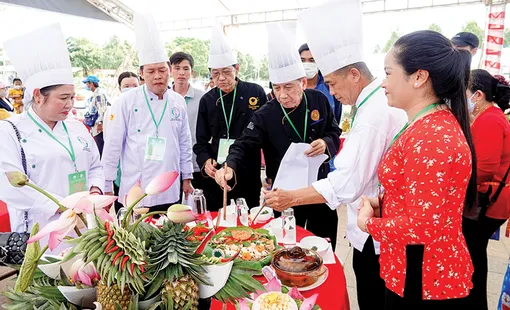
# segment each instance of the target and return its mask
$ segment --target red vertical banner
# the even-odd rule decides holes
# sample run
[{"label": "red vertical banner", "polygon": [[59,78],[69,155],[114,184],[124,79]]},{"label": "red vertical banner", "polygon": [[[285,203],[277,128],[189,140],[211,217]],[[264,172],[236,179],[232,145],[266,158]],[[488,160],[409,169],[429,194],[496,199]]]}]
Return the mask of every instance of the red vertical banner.
[{"label": "red vertical banner", "polygon": [[485,49],[484,54],[483,68],[494,75],[500,74],[501,66],[501,54],[504,42],[504,25],[506,4],[491,4],[488,10],[488,21],[484,49]]}]

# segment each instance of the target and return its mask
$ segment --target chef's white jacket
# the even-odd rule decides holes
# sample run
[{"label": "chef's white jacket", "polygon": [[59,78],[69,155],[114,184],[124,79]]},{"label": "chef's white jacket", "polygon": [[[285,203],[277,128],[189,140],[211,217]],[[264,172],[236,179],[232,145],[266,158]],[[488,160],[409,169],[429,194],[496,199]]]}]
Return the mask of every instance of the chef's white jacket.
[{"label": "chef's white jacket", "polygon": [[[193,168],[192,161],[192,142],[184,98],[170,89],[165,92],[162,101],[146,87],[141,86],[119,96],[118,103],[112,105],[109,117],[108,132],[106,136],[102,159],[105,172],[106,184],[106,191],[112,191],[112,182],[116,179],[118,162],[120,158],[122,175],[119,196],[120,202],[139,179],[143,190],[152,179],[164,172],[175,171],[180,172],[183,179],[192,179]],[[145,153],[148,136],[156,136],[156,128],[144,96],[144,90],[146,90],[148,100],[157,123],[162,115],[166,100],[168,97],[168,105],[159,128],[159,138],[166,138],[166,149],[164,158],[162,162],[150,161],[145,161]],[[148,207],[177,202],[180,197],[180,182],[176,181],[172,187],[165,192],[158,195],[147,197],[142,201],[142,205]]]},{"label": "chef's white jacket", "polygon": [[[28,176],[31,182],[53,195],[57,200],[61,200],[69,195],[69,185],[68,178],[69,174],[75,173],[75,168],[68,152],[34,123],[27,114],[23,113],[7,119],[15,124],[21,134],[21,144],[24,150],[27,161]],[[12,231],[21,232],[25,231],[24,218],[24,211],[28,211],[29,231],[34,223],[38,221],[40,230],[49,222],[59,217],[55,214],[58,208],[56,204],[45,196],[31,188],[27,187],[17,188],[10,185],[5,175],[8,171],[23,171],[20,145],[11,124],[0,120],[0,199],[7,204]],[[104,189],[104,175],[97,146],[84,124],[69,117],[65,122],[75,152],[77,171],[86,171],[87,183],[88,188],[95,186]],[[60,121],[52,131],[30,107],[30,114],[62,143],[69,147],[68,137]]]},{"label": "chef's white jacket", "polygon": [[[362,90],[356,102],[357,111],[353,125],[343,145],[342,149],[334,161],[336,170],[330,173],[327,178],[314,182],[313,187],[326,199],[328,206],[332,209],[336,209],[343,203],[348,205],[348,215],[347,238],[354,248],[361,252],[369,235],[358,228],[357,223],[357,211],[360,202],[360,198],[363,194],[369,197],[376,197],[378,193],[378,182],[377,169],[382,158],[394,137],[402,128],[407,120],[406,113],[402,110],[389,107],[387,103],[387,99],[382,88],[377,91],[360,107],[360,103],[377,87],[382,83],[377,79]],[[376,254],[379,254],[379,243],[374,241]]]}]

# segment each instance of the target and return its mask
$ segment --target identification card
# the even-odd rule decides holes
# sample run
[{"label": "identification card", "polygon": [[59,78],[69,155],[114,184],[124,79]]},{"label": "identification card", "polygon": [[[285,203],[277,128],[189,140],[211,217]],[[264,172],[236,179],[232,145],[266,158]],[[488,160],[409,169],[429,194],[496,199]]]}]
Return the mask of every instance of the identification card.
[{"label": "identification card", "polygon": [[68,175],[69,187],[69,195],[79,192],[87,191],[86,171],[78,171],[80,172],[73,173]]},{"label": "identification card", "polygon": [[226,161],[228,154],[230,146],[235,142],[235,139],[220,139],[219,143],[219,147],[217,161],[218,164],[222,164]]},{"label": "identification card", "polygon": [[165,154],[166,148],[166,138],[161,138],[157,137],[149,136],[147,142],[145,153],[145,160],[150,161],[162,162]]}]

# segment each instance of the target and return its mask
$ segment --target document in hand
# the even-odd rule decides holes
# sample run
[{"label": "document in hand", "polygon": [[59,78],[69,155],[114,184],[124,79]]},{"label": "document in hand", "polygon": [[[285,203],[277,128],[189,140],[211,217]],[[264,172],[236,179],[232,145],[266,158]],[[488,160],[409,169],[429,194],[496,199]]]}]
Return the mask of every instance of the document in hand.
[{"label": "document in hand", "polygon": [[310,186],[313,182],[317,181],[318,171],[323,162],[327,159],[327,155],[323,154],[313,157],[309,157],[305,155],[305,151],[311,148],[310,144],[302,143],[292,143],[285,154],[281,162],[273,187],[286,190],[294,190]]}]

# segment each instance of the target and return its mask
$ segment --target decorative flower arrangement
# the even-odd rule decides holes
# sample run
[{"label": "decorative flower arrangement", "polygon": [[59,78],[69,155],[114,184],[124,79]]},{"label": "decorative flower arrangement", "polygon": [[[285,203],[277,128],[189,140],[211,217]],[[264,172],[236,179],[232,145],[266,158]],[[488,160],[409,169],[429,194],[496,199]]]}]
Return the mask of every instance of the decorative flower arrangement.
[{"label": "decorative flower arrangement", "polygon": [[[49,223],[39,231],[37,223],[33,228],[24,261],[14,289],[4,293],[10,302],[4,309],[101,309],[105,310],[142,309],[199,309],[199,299],[214,298],[225,304],[230,303],[241,309],[251,309],[247,300],[252,300],[263,292],[275,289],[273,281],[264,286],[253,277],[262,275],[261,262],[241,260],[238,256],[240,251],[227,257],[216,257],[206,247],[216,231],[200,226],[190,229],[186,227],[186,223],[195,221],[196,217],[189,206],[174,205],[166,212],[152,212],[138,216],[134,211],[145,197],[159,194],[170,188],[178,177],[178,172],[163,173],[150,182],[144,192],[138,182],[129,192],[124,201],[124,205],[129,207],[120,222],[113,210],[106,211],[116,198],[111,196],[91,195],[85,192],[74,194],[59,202],[30,182],[22,172],[7,173],[12,186],[31,186],[57,203],[63,212],[57,220]],[[62,242],[69,243],[72,247],[60,260],[42,261],[43,255],[47,248],[54,250]],[[295,289],[287,295],[299,302],[301,310],[312,310],[315,299],[304,299]],[[48,263],[55,264],[60,270],[53,279],[42,273],[38,267]],[[148,217],[165,214],[167,219],[158,227],[146,223]],[[49,236],[48,245],[42,250],[38,241],[45,236]],[[79,237],[73,238],[68,236],[73,229]],[[282,291],[281,285],[277,290]]]}]

